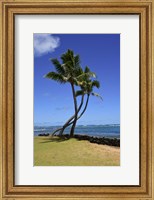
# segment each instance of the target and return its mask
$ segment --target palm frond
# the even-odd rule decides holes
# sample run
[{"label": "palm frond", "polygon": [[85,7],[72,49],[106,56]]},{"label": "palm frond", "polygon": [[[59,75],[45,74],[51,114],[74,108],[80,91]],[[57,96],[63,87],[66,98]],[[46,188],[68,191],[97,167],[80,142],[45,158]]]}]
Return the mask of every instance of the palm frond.
[{"label": "palm frond", "polygon": [[96,78],[96,74],[93,72],[88,72],[90,78],[91,77]]},{"label": "palm frond", "polygon": [[70,58],[68,54],[65,53],[61,55],[61,60],[62,60],[64,64],[68,61],[70,60]]},{"label": "palm frond", "polygon": [[99,97],[103,102],[103,98],[101,97],[102,96],[97,93],[92,92],[91,94],[94,96]]},{"label": "palm frond", "polygon": [[55,72],[50,72],[43,77],[54,80],[60,83],[66,83],[65,77],[62,75]]},{"label": "palm frond", "polygon": [[96,80],[93,80],[92,83],[92,87],[95,87],[100,88],[100,82]]},{"label": "palm frond", "polygon": [[68,53],[70,57],[70,62],[73,68],[75,68],[75,63],[74,56],[74,52],[72,50],[68,49]]},{"label": "palm frond", "polygon": [[65,71],[63,67],[58,60],[59,59],[51,59],[51,61],[53,64],[55,68],[58,73],[64,75]]},{"label": "palm frond", "polygon": [[67,82],[69,82],[70,78],[71,79],[73,78],[69,75],[65,76],[62,78]]},{"label": "palm frond", "polygon": [[77,77],[78,82],[79,81],[83,81],[85,78],[85,80],[89,77],[86,73],[82,73],[78,76]]},{"label": "palm frond", "polygon": [[77,86],[81,86],[82,85],[82,81],[77,80],[75,77],[73,78],[71,79],[73,79],[73,83]]},{"label": "palm frond", "polygon": [[76,70],[74,72],[75,76],[77,77],[82,74],[83,74],[83,71],[81,67],[79,65],[77,69],[76,67]]},{"label": "palm frond", "polygon": [[73,57],[74,57],[74,53],[73,50],[69,49],[67,50],[69,51],[67,51],[70,56]]},{"label": "palm frond", "polygon": [[78,68],[80,65],[80,57],[81,56],[78,55],[74,56],[74,60],[75,68]]},{"label": "palm frond", "polygon": [[77,96],[75,97],[80,96],[84,94],[83,90],[77,90],[75,96]]},{"label": "palm frond", "polygon": [[91,72],[89,67],[87,66],[86,65],[84,72],[89,74],[90,77],[96,78],[96,74],[93,72]]},{"label": "palm frond", "polygon": [[73,55],[73,51],[69,49],[68,50],[66,53],[62,54],[61,58],[63,62],[64,63],[65,63],[71,60]]},{"label": "palm frond", "polygon": [[83,73],[76,78],[79,80],[84,80],[82,79],[87,80],[91,77],[95,78],[96,77],[95,73],[91,72],[86,72],[88,73]]},{"label": "palm frond", "polygon": [[84,72],[86,73],[90,72],[90,68],[87,66],[86,65]]}]

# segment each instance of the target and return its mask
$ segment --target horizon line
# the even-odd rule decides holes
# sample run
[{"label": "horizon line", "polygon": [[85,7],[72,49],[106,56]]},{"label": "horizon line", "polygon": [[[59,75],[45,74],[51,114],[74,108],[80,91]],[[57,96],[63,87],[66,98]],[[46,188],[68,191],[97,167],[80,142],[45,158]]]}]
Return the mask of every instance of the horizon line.
[{"label": "horizon line", "polygon": [[[103,125],[120,125],[120,123],[107,123],[105,124],[79,124],[76,126],[87,126],[92,125],[96,126]],[[41,124],[37,123],[39,124],[34,124],[34,126],[62,126],[61,124],[49,125],[50,124],[46,125],[48,124],[43,124],[39,123]]]}]

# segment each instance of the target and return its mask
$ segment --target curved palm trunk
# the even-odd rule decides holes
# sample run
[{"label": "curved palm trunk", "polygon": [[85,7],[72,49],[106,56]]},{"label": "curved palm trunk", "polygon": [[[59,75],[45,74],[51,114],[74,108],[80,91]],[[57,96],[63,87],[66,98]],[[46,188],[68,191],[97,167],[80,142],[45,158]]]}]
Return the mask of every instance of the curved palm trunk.
[{"label": "curved palm trunk", "polygon": [[89,93],[87,96],[87,100],[84,108],[82,112],[78,118],[77,119],[77,120],[82,117],[82,116],[86,110],[88,105],[89,99],[89,95],[90,97]]},{"label": "curved palm trunk", "polygon": [[[80,119],[85,112],[87,108],[89,100],[89,96],[90,96],[88,93],[86,103],[84,108],[81,114],[77,117],[76,121],[76,123],[78,119]],[[74,123],[74,121],[70,122],[69,122],[64,129]],[[77,115],[79,112],[78,110],[78,112]],[[83,103],[82,102],[82,104],[83,104]],[[74,120],[75,120],[75,119],[74,118]],[[74,136],[74,135],[73,134],[73,136]]]},{"label": "curved palm trunk", "polygon": [[[68,123],[64,123],[66,124],[61,128],[60,128],[55,131],[54,131],[52,135],[54,135],[56,132],[61,131],[63,134],[63,132],[65,129],[66,128],[74,123],[74,121],[71,122],[71,120],[76,116],[74,115],[70,118],[71,119],[66,122]],[[88,93],[86,103],[84,108],[82,112],[77,118],[77,120],[80,119],[85,112],[87,108],[89,100],[89,96],[90,96]],[[80,111],[83,104],[83,102],[84,98],[82,96],[82,100],[80,105],[78,109],[78,114],[79,112]]]},{"label": "curved palm trunk", "polygon": [[77,113],[78,115],[77,110],[77,100],[76,99],[74,86],[75,85],[71,84],[73,96],[74,103],[75,115],[73,124],[71,128],[70,135],[70,137],[73,137],[74,136],[74,132],[77,120]]},{"label": "curved palm trunk", "polygon": [[[86,103],[84,108],[82,112],[77,118],[77,120],[80,119],[85,112],[87,108],[89,100],[89,96],[90,96],[88,93]],[[69,125],[73,124],[74,121],[70,122],[67,126],[71,126]]]},{"label": "curved palm trunk", "polygon": [[53,137],[55,134],[56,133],[62,129],[63,128],[58,128],[60,129],[56,129],[52,134]]},{"label": "curved palm trunk", "polygon": [[[75,115],[75,113],[63,126],[63,127],[56,129],[52,134],[53,137],[55,134],[56,133],[59,131],[60,131],[59,135],[62,135],[64,130],[66,129],[64,128],[66,128],[72,124],[74,123],[72,122],[70,122],[74,119]],[[84,100],[84,93],[82,96],[80,105],[77,111],[79,113],[82,107]]]},{"label": "curved palm trunk", "polygon": [[[72,125],[74,121],[71,120],[73,120],[75,117],[75,113],[63,126],[60,130],[59,136],[60,135],[61,136],[66,128],[71,125],[71,123]],[[77,114],[78,114],[82,107],[84,100],[84,95],[82,95],[81,101],[80,105],[77,110]],[[72,123],[70,122],[72,121]],[[59,132],[59,129],[58,130]]]}]

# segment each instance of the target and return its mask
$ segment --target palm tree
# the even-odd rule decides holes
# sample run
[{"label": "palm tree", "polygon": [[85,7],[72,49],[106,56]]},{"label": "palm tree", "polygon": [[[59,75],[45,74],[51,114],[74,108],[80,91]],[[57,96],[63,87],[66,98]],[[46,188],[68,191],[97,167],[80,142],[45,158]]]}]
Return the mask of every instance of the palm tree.
[{"label": "palm tree", "polygon": [[[94,80],[93,82],[92,80],[90,85],[89,83],[89,91],[85,93],[84,92],[84,95],[87,94],[87,97],[85,105],[83,110],[79,116],[78,115],[77,120],[80,119],[85,112],[87,108],[89,101],[89,99],[90,95],[98,97],[102,100],[104,99],[97,93],[93,92],[93,88],[95,87],[99,88],[100,86],[100,85],[99,81]],[[63,132],[64,130],[64,129],[74,123],[74,121],[70,120],[68,120],[70,121],[66,123],[63,127],[64,127]],[[76,92],[76,97],[82,95],[83,95],[83,92],[82,94],[81,90],[77,91]],[[70,118],[75,120],[73,115],[72,117]],[[84,104],[83,103],[81,100],[82,104],[81,102],[80,106]],[[80,110],[79,110],[77,114],[78,114]]]},{"label": "palm tree", "polygon": [[[80,119],[86,110],[88,105],[90,95],[92,95],[98,97],[102,100],[102,97],[98,94],[94,92],[93,93],[93,88],[95,87],[99,88],[100,86],[100,85],[99,81],[90,79],[92,74],[93,74],[94,77],[94,73],[92,73],[88,67],[86,67],[83,73],[79,76],[77,78],[78,85],[80,85],[81,90],[76,91],[76,97],[81,96],[81,102],[79,107],[77,111],[77,116],[79,113],[83,104],[83,100],[85,95],[87,95],[87,98],[84,109],[83,110],[79,116],[77,118],[77,120]],[[75,115],[73,115],[63,126],[63,127],[58,129],[55,131],[54,131],[52,135],[53,135],[57,132],[60,131],[61,135],[65,129],[66,128],[74,123],[75,119]]]},{"label": "palm tree", "polygon": [[[83,72],[81,67],[80,66],[80,59],[79,55],[74,55],[74,53],[72,50],[68,50],[66,53],[62,54],[61,58],[62,62],[62,64],[57,60],[59,59],[51,59],[52,62],[55,68],[56,72],[49,72],[45,77],[56,81],[62,83],[70,83],[72,90],[73,97],[74,103],[75,115],[75,119],[77,119],[77,110],[78,112],[77,104],[77,100],[75,94],[75,90],[74,85],[77,85],[77,81],[76,77],[77,77]],[[70,136],[73,136],[75,127],[75,125],[77,124],[73,123],[70,134]]]},{"label": "palm tree", "polygon": [[[96,81],[91,81],[91,77],[96,78],[96,74],[90,71],[89,67],[86,66],[84,72],[83,72],[76,77],[76,81],[78,86],[80,86],[81,90],[76,91],[75,95],[76,97],[82,95],[82,99],[86,93],[87,95],[88,93],[88,98],[87,98],[89,102],[89,96],[91,92],[90,89],[90,83],[94,83],[92,84],[98,83],[100,85],[98,81],[94,80]],[[80,110],[75,113],[74,121],[72,123],[72,128],[75,128],[77,120],[78,120],[78,114]],[[74,130],[73,133],[71,128],[70,137],[73,137],[74,135]],[[91,85],[91,89],[92,91],[92,87]],[[88,106],[88,101],[87,104]],[[82,101],[81,102],[82,104]],[[85,109],[86,111],[86,108]]]},{"label": "palm tree", "polygon": [[[74,105],[74,109],[75,111],[73,116],[64,124],[62,128],[60,128],[53,132],[53,135],[57,132],[59,131],[59,135],[62,135],[65,128],[71,125],[72,125],[70,132],[70,137],[74,137],[74,132],[77,121],[83,114],[86,111],[89,99],[90,94],[100,97],[100,95],[93,92],[93,88],[94,86],[98,88],[99,88],[100,84],[97,80],[91,80],[92,78],[96,78],[96,77],[95,73],[91,72],[89,68],[90,67],[86,67],[84,71],[82,69],[80,65],[80,59],[79,55],[74,55],[74,52],[71,50],[69,50],[61,56],[62,63],[57,59],[51,59],[51,61],[55,68],[56,72],[49,72],[49,73],[45,75],[45,77],[56,81],[62,84],[67,83],[69,83],[71,86],[73,97]],[[87,98],[85,106],[79,117],[78,115],[84,102],[84,96],[87,95]],[[77,97],[81,95],[81,101],[79,107],[77,105]],[[75,90],[75,85],[80,86],[80,90],[76,91]]]},{"label": "palm tree", "polygon": [[[77,120],[81,118],[82,114],[83,115],[87,108],[89,100],[90,95],[98,97],[102,100],[104,99],[97,93],[93,92],[93,88],[96,87],[96,88],[100,88],[100,84],[99,81],[95,80],[87,80],[86,84],[84,85],[84,89],[83,89],[85,94],[87,94],[87,98],[85,106],[83,110],[79,116],[78,116]],[[76,92],[76,97],[81,95],[81,90],[80,90]]]},{"label": "palm tree", "polygon": [[[93,88],[96,87],[96,88],[100,88],[100,84],[99,81],[95,80],[87,80],[87,83],[86,81],[84,87],[82,86],[81,88],[83,89],[81,90],[76,91],[76,97],[77,97],[84,94],[85,95],[86,93],[87,97],[87,98],[84,109],[83,110],[79,116],[78,115],[77,120],[81,118],[82,114],[83,115],[87,108],[89,100],[90,95],[98,97],[102,100],[104,99],[97,93],[93,92]],[[69,124],[70,125],[72,122]]]}]

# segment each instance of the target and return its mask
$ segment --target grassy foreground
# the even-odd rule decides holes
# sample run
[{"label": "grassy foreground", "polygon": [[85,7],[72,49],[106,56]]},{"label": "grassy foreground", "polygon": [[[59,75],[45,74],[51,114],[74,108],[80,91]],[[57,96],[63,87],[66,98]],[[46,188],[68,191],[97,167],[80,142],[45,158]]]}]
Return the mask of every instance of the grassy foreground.
[{"label": "grassy foreground", "polygon": [[80,141],[76,139],[64,140],[60,139],[56,137],[53,138],[49,137],[34,137],[34,166],[119,166],[120,164],[120,148],[116,147],[113,147],[105,145],[100,145],[92,143],[88,141]]}]

